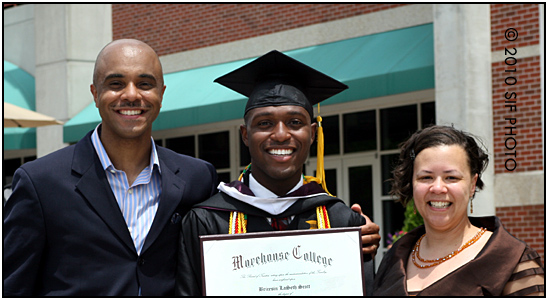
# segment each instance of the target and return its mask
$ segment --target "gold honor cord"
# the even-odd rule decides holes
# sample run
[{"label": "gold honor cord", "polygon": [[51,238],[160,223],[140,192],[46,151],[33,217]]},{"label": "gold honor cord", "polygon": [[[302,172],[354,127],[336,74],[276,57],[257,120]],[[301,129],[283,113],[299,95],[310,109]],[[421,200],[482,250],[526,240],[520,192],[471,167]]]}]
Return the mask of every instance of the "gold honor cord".
[{"label": "gold honor cord", "polygon": [[318,224],[317,223],[318,229],[326,229],[331,228],[329,219],[326,207],[324,206],[319,206],[316,208],[316,212]]},{"label": "gold honor cord", "polygon": [[246,233],[247,231],[247,215],[241,212],[238,212],[234,211],[230,213],[229,230],[229,234],[235,234]]},{"label": "gold honor cord", "polygon": [[[229,228],[229,234],[236,234],[247,233],[247,214],[241,212],[234,211],[230,213]],[[326,206],[318,206],[316,208],[317,226],[312,227],[309,229],[327,229],[331,227]]]}]

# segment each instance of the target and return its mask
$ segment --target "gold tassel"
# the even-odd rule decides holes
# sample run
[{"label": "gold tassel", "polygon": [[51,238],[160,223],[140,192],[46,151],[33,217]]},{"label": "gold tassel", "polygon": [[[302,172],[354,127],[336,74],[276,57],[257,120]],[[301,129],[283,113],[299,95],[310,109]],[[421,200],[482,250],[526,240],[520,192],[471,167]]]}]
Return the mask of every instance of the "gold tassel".
[{"label": "gold tassel", "polygon": [[323,128],[321,123],[323,118],[319,115],[320,113],[320,104],[318,104],[318,111],[317,122],[318,126],[317,131],[318,136],[317,143],[317,167],[316,176],[319,180],[319,184],[329,195],[334,196],[328,191],[325,179],[324,158],[324,141]]},{"label": "gold tassel", "polygon": [[[323,188],[325,192],[331,196],[336,197],[330,193],[327,188],[325,179],[324,158],[324,140],[323,129],[321,125],[322,120],[321,116],[317,115],[317,122],[318,126],[317,131],[317,160],[316,177],[312,176],[304,176],[305,183],[311,182],[315,182],[319,184]],[[319,103],[318,105],[318,113],[319,115]]]}]

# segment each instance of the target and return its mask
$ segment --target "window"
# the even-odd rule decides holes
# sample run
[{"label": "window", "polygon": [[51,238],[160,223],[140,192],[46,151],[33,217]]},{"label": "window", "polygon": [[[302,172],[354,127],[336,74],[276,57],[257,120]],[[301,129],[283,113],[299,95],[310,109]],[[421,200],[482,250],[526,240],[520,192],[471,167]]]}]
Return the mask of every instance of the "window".
[{"label": "window", "polygon": [[[184,136],[186,137],[182,137],[172,138],[166,139],[166,148],[168,148],[178,153],[183,154],[190,156],[195,157],[195,140],[194,136]],[[156,143],[160,145],[160,144],[155,141]]]},{"label": "window", "polygon": [[336,174],[337,170],[335,169],[326,169],[325,172],[325,178],[328,191],[333,195],[338,195],[337,188],[337,178]]},{"label": "window", "polygon": [[421,116],[422,116],[421,120],[422,128],[425,128],[436,123],[435,114],[435,102],[429,102],[425,103],[421,103]]},{"label": "window", "polygon": [[[332,116],[322,117],[322,125],[324,136],[324,156],[339,154],[340,152],[340,144],[339,115]],[[316,134],[316,139],[312,145],[311,144],[310,155],[312,157],[317,157],[317,140],[318,134]]]},{"label": "window", "polygon": [[381,132],[381,150],[397,149],[399,144],[405,140],[418,129],[417,118],[417,105],[409,105],[407,106],[403,106],[384,109],[380,109],[380,116],[381,122],[380,126]]},{"label": "window", "polygon": [[[222,181],[226,183],[231,182],[230,161],[230,139],[229,131],[223,131],[197,135],[193,135],[155,140],[156,145],[162,145],[162,141],[164,143],[166,148],[170,149],[178,153],[194,157],[198,157],[212,164],[217,169],[219,182]],[[198,141],[198,147],[196,147],[196,141]]]},{"label": "window", "polygon": [[400,154],[390,154],[386,155],[382,155],[381,158],[382,185],[382,195],[386,196],[390,194],[389,193],[392,187],[390,180],[392,177],[392,172],[394,168],[398,161],[399,155]]},{"label": "window", "polygon": [[364,111],[355,113],[344,114],[343,119],[344,153],[349,153],[376,150],[377,146],[376,139],[376,123],[375,110],[368,111]]},{"label": "window", "polygon": [[229,134],[228,130],[223,132],[217,132],[208,134],[198,135],[199,153],[199,158],[207,161],[213,164],[217,169],[228,168],[230,167]]},{"label": "window", "polygon": [[154,139],[154,143],[158,146],[163,146],[163,140],[161,139]]},{"label": "window", "polygon": [[11,183],[14,172],[15,173],[16,169],[20,167],[21,165],[21,159],[19,158],[15,158],[13,159],[7,159],[3,160],[3,181],[2,186],[4,186],[9,183]]},{"label": "window", "polygon": [[243,141],[241,137],[241,135],[239,135],[238,138],[239,138],[240,146],[240,166],[243,167],[247,166],[251,161],[250,154],[248,148]]},{"label": "window", "polygon": [[218,180],[217,184],[219,184],[221,182],[228,183],[232,181],[232,179],[230,175],[230,172],[219,172],[218,175]]},{"label": "window", "polygon": [[368,166],[350,167],[348,170],[349,186],[350,196],[349,203],[358,203],[361,207],[364,214],[368,216],[373,216],[373,187],[372,168],[369,164]]},{"label": "window", "polygon": [[383,209],[383,229],[386,234],[382,239],[384,242],[384,247],[388,247],[388,233],[393,234],[398,231],[402,229],[403,225],[405,209],[401,203],[393,201],[382,201]]},{"label": "window", "polygon": [[[335,169],[324,169],[325,173],[325,181],[327,188],[328,192],[332,195],[338,195],[337,190],[337,170]],[[316,166],[314,166],[314,171],[313,173],[315,177],[317,177],[317,173]],[[303,168],[303,173],[306,174],[306,165],[304,165]]]}]

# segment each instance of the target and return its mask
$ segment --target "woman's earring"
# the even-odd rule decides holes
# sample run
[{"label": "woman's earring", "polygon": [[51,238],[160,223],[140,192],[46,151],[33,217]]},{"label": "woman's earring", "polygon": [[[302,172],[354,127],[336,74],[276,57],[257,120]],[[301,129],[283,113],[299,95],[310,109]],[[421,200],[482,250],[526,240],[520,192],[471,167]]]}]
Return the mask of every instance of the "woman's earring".
[{"label": "woman's earring", "polygon": [[470,199],[470,213],[473,213],[473,200],[472,202],[473,198],[472,196]]}]

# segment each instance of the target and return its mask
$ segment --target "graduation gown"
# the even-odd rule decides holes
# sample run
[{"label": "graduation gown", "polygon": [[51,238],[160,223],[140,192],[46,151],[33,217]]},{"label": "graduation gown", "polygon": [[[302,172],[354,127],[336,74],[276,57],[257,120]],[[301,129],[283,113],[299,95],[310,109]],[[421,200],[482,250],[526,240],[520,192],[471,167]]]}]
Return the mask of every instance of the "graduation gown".
[{"label": "graduation gown", "polygon": [[[489,240],[483,248],[474,259],[419,292],[417,296],[501,296],[507,282],[518,279],[528,274],[513,274],[514,270],[519,263],[530,260],[535,260],[540,267],[525,272],[534,272],[538,274],[544,274],[539,255],[524,243],[511,235],[503,228],[499,219],[494,217],[470,217],[471,223],[476,226],[485,228],[493,233]],[[408,233],[398,240],[383,258],[375,279],[373,296],[408,296],[406,270],[409,256],[416,242],[425,232],[424,224]],[[515,296],[525,295],[535,291],[544,290],[544,285],[540,286],[532,286],[524,290],[516,292]]]},{"label": "graduation gown", "polygon": [[[365,224],[365,219],[359,214],[353,211],[341,200],[326,194],[298,200],[282,213],[278,215],[272,215],[265,211],[231,197],[221,191],[209,199],[195,206],[183,219],[178,255],[177,282],[177,294],[185,296],[202,296],[202,279],[199,235],[228,234],[230,213],[236,211],[247,214],[247,232],[262,232],[274,230],[266,218],[280,218],[294,216],[288,226],[287,230],[310,229],[311,225],[307,221],[316,220],[316,207],[323,205],[327,207],[331,228],[360,226]],[[364,256],[365,266],[366,292],[371,293],[374,274],[374,265],[370,255]],[[311,195],[315,194],[319,191],[325,193],[317,183],[312,182],[304,185],[290,195],[294,196],[300,193]],[[247,189],[245,185],[241,184],[240,188]]]}]

